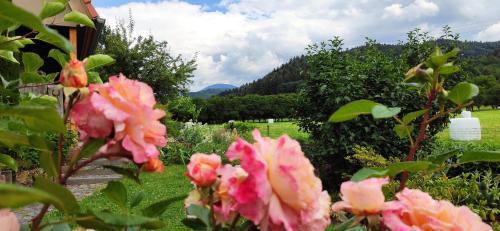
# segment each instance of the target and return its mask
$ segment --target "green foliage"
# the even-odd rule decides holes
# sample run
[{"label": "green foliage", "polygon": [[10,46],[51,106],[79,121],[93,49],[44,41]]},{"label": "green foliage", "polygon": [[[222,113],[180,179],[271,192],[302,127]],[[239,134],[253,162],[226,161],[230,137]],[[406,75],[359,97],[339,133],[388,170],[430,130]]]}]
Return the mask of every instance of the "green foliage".
[{"label": "green foliage", "polygon": [[64,20],[68,22],[73,22],[75,23],[84,25],[88,27],[95,28],[94,22],[90,19],[84,14],[77,11],[73,11],[69,13],[64,15]]},{"label": "green foliage", "polygon": [[168,103],[168,110],[172,115],[172,119],[179,121],[185,122],[192,121],[196,121],[200,112],[200,110],[196,108],[196,106],[193,101],[190,97],[181,96],[181,97],[176,98]]},{"label": "green foliage", "polygon": [[170,53],[167,42],[162,42],[155,40],[153,36],[141,37],[133,37],[134,21],[133,23],[132,18],[127,26],[122,21],[114,28],[106,27],[103,32],[98,43],[97,53],[102,53],[110,55],[116,61],[115,65],[104,67],[98,71],[105,81],[107,77],[121,73],[132,79],[136,79],[146,83],[152,87],[158,101],[165,103],[169,100],[177,97],[182,93],[187,93],[187,87],[196,67],[194,59],[185,61],[181,55],[175,56]]},{"label": "green foliage", "polygon": [[250,120],[263,120],[273,118],[278,120],[281,119],[289,119],[293,118],[296,110],[297,94],[279,94],[277,95],[267,95],[263,96],[259,95],[231,96],[217,97],[213,97],[201,103],[199,102],[201,109],[199,121],[206,123],[224,123],[230,120],[240,120],[244,122]]},{"label": "green foliage", "polygon": [[224,124],[223,127],[227,130],[229,131],[236,130],[238,134],[243,134],[249,132],[254,129],[256,128],[253,124],[242,122],[238,122],[234,121],[236,122],[229,122]]}]

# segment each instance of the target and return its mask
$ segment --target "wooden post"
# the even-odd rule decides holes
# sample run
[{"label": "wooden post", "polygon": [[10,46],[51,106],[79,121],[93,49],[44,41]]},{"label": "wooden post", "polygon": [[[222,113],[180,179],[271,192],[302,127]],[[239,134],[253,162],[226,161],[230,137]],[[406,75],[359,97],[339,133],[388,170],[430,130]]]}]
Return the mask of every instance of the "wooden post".
[{"label": "wooden post", "polygon": [[76,28],[70,28],[69,31],[69,39],[74,49],[72,53],[71,51],[70,58],[73,59],[77,59],[77,32]]}]

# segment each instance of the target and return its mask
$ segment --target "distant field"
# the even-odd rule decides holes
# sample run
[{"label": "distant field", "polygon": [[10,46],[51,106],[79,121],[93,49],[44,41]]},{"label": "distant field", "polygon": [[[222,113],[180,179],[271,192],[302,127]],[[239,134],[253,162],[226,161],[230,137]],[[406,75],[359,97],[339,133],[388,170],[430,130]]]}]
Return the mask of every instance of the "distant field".
[{"label": "distant field", "polygon": [[[472,112],[472,116],[479,118],[482,132],[481,137],[482,139],[478,141],[467,141],[467,142],[480,144],[485,143],[491,144],[496,146],[496,145],[500,146],[500,110],[486,110],[480,111]],[[443,140],[450,140],[449,133],[449,129],[445,129],[444,131],[438,134],[438,139]]]},{"label": "distant field", "polygon": [[[276,122],[272,124],[262,123],[249,123],[256,127],[256,128],[260,130],[261,134],[265,136],[269,136],[273,138],[276,138],[284,134],[287,134],[294,139],[303,140],[307,139],[309,136],[309,134],[305,132],[301,131],[299,131],[299,126],[293,122]],[[267,125],[269,125],[269,135],[267,132]]]}]

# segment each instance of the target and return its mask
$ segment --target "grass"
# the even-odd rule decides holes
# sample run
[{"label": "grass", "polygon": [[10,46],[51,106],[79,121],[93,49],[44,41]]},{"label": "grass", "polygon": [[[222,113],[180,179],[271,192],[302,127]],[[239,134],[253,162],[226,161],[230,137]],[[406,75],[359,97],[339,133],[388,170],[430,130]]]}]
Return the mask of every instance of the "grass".
[{"label": "grass", "polygon": [[[481,140],[475,141],[453,141],[455,142],[462,143],[485,144],[496,146],[500,147],[500,110],[485,110],[483,111],[478,111],[472,112],[472,116],[479,118],[481,127]],[[445,130],[438,134],[438,139],[442,141],[447,141],[451,140],[449,134],[449,129],[445,129]]]},{"label": "grass", "polygon": [[[305,132],[301,131],[299,131],[299,129],[298,125],[293,122],[276,122],[272,124],[264,123],[248,123],[254,126],[258,129],[259,129],[262,135],[264,136],[268,136],[272,138],[276,138],[284,134],[287,134],[292,138],[299,140],[306,140],[309,136],[309,134]],[[267,129],[267,125],[269,125],[269,133],[268,135]]]},{"label": "grass", "polygon": [[[187,194],[192,188],[187,177],[184,174],[186,167],[182,165],[170,165],[165,167],[165,172],[162,174],[141,174],[142,186],[135,183],[129,180],[121,180],[126,184],[128,191],[128,202],[132,201],[133,196],[142,190],[145,194],[144,200],[135,208],[131,211],[137,212],[149,205],[155,202],[179,196],[187,196]],[[172,204],[170,206],[160,218],[164,222],[166,226],[159,230],[191,230],[184,226],[181,221],[185,218],[185,214],[183,204],[183,200],[179,200]],[[99,191],[95,192],[90,196],[83,199],[80,204],[83,211],[90,209],[97,211],[108,209],[112,211],[120,211],[119,207],[113,203]]]}]

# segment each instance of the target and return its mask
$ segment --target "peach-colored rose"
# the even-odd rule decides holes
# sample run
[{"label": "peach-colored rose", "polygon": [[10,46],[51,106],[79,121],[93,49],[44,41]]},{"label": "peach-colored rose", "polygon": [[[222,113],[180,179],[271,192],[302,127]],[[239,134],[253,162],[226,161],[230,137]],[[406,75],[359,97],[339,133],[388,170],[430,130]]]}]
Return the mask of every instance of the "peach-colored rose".
[{"label": "peach-colored rose", "polygon": [[396,195],[399,201],[390,202],[383,212],[383,221],[386,226],[392,230],[403,231],[467,231],[471,230],[478,231],[492,231],[491,227],[483,222],[480,217],[465,206],[457,207],[447,201],[436,201],[428,194],[419,190],[409,189],[405,188]]},{"label": "peach-colored rose", "polygon": [[342,210],[347,210],[356,215],[363,215],[377,214],[383,209],[384,205],[385,199],[384,195],[382,191],[382,186],[389,182],[388,178],[370,178],[357,182],[349,181],[341,183],[341,195],[342,201],[337,202],[333,204],[332,209],[334,212]]},{"label": "peach-colored rose", "polygon": [[60,82],[63,86],[68,87],[82,88],[87,86],[88,82],[87,74],[85,68],[85,63],[80,61],[76,59],[71,59],[65,66],[62,70],[60,76]]},{"label": "peach-colored rose", "polygon": [[219,223],[225,223],[229,221],[234,217],[237,206],[236,202],[231,195],[232,191],[237,189],[241,183],[248,177],[248,173],[239,166],[232,166],[227,164],[221,168],[218,173],[221,177],[220,179],[220,183],[217,187],[216,194],[219,201],[214,207],[216,218]]},{"label": "peach-colored rose", "polygon": [[144,171],[149,172],[163,173],[164,171],[164,165],[162,161],[160,159],[156,158],[151,158],[145,163],[143,167]]},{"label": "peach-colored rose", "polygon": [[20,229],[20,225],[18,220],[15,214],[7,209],[0,209],[0,226],[2,231],[19,231]]},{"label": "peach-colored rose", "polygon": [[85,141],[89,138],[104,138],[108,137],[111,133],[113,129],[113,122],[105,117],[104,114],[96,110],[92,105],[90,101],[90,97],[87,97],[82,100],[76,103],[73,107],[69,115],[76,125],[80,135],[80,139]]},{"label": "peach-colored rose", "polygon": [[191,156],[190,161],[187,167],[188,171],[186,174],[191,180],[195,185],[202,187],[209,186],[216,182],[217,176],[217,172],[221,166],[221,159],[219,155],[215,154],[208,155],[201,153],[196,153]]},{"label": "peach-colored rose", "polygon": [[166,127],[158,120],[165,115],[164,111],[157,109],[153,109],[156,103],[152,89],[146,84],[138,81],[127,79],[124,75],[110,77],[108,83],[92,86],[93,91],[90,96],[90,102],[95,110],[102,113],[107,119],[113,121],[115,140],[122,140],[122,146],[128,151],[132,153],[134,162],[139,163],[143,163],[152,158],[156,158],[160,155],[157,147],[164,147],[166,144]]},{"label": "peach-colored rose", "polygon": [[240,183],[238,188],[229,193],[237,202],[237,210],[245,217],[260,225],[262,230],[324,230],[330,223],[330,198],[326,191],[322,191],[321,180],[314,175],[314,168],[301,150],[299,143],[285,135],[276,140],[261,136],[258,130],[254,130],[253,135],[256,142],[253,146],[240,139],[233,143],[226,153],[230,160],[239,159],[243,169],[248,173],[248,177]]}]

